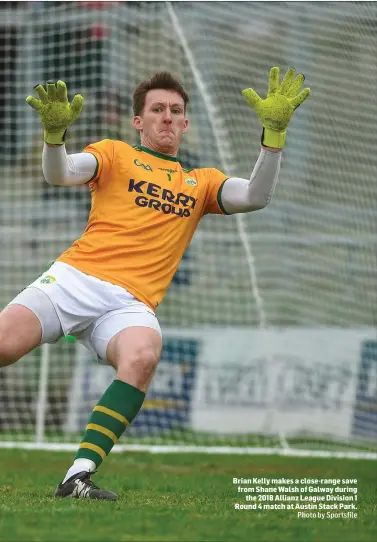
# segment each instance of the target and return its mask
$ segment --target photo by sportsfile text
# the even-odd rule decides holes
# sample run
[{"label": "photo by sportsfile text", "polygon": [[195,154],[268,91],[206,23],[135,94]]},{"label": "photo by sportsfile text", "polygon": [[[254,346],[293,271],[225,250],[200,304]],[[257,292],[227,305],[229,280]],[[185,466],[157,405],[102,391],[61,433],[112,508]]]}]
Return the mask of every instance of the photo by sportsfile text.
[{"label": "photo by sportsfile text", "polygon": [[[316,510],[312,513],[298,512],[296,516],[301,518],[336,519],[357,518],[357,506],[358,496],[357,479],[324,478],[320,479],[301,478],[301,479],[255,477],[251,478],[233,478],[233,483],[237,488],[237,494],[245,494],[244,499],[247,504],[237,502],[233,505],[235,510],[261,510],[265,511],[278,510],[296,511],[301,510]],[[326,513],[319,512],[323,509]]]}]

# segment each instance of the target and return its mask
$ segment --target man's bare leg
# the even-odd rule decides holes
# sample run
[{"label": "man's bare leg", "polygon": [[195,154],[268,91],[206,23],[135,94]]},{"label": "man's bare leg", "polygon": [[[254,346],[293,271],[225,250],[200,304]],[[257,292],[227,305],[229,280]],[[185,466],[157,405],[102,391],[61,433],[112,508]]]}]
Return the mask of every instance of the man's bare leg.
[{"label": "man's bare leg", "polygon": [[15,304],[7,306],[0,314],[0,366],[6,366],[12,364],[34,349],[40,344],[42,335],[42,328],[38,317],[29,309],[23,305]]},{"label": "man's bare leg", "polygon": [[68,471],[62,483],[58,485],[55,496],[111,500],[115,500],[119,497],[110,491],[100,489],[94,485],[90,478],[90,473],[96,470],[110,452],[113,446],[138,413],[141,407],[161,354],[162,343],[160,334],[151,327],[129,327],[121,331],[110,340],[107,349],[107,358],[109,362],[116,370],[116,378],[102,396],[92,413],[73,465]]}]

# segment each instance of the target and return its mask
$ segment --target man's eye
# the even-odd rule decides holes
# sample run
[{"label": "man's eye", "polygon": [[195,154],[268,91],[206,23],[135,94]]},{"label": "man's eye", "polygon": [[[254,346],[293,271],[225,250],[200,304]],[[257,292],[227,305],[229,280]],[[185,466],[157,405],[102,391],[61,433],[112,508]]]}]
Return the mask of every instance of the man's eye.
[{"label": "man's eye", "polygon": [[172,111],[176,114],[181,114],[181,110],[179,109],[175,109]]},{"label": "man's eye", "polygon": [[162,111],[162,108],[161,107],[157,107],[153,110],[156,112],[158,112]]}]

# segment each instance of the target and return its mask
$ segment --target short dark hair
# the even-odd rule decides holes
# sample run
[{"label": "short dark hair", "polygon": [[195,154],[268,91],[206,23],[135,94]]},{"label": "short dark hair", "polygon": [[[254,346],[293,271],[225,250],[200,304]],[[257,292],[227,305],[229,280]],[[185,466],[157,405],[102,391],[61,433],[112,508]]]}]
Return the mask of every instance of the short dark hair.
[{"label": "short dark hair", "polygon": [[141,115],[145,105],[145,99],[148,92],[154,89],[162,89],[175,91],[180,94],[184,101],[184,106],[185,110],[189,100],[188,95],[180,81],[173,76],[170,72],[157,72],[150,78],[141,82],[136,88],[133,95],[133,110],[135,116]]}]

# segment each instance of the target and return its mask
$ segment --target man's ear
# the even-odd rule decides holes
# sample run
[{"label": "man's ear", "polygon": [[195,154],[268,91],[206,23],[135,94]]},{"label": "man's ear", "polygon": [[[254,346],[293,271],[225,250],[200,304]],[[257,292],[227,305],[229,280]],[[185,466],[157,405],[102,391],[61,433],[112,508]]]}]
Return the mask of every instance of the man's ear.
[{"label": "man's ear", "polygon": [[184,124],[183,133],[186,133],[188,129],[188,119],[185,119]]},{"label": "man's ear", "polygon": [[141,131],[143,127],[143,125],[142,118],[139,116],[135,116],[133,120],[133,125],[136,130]]}]

